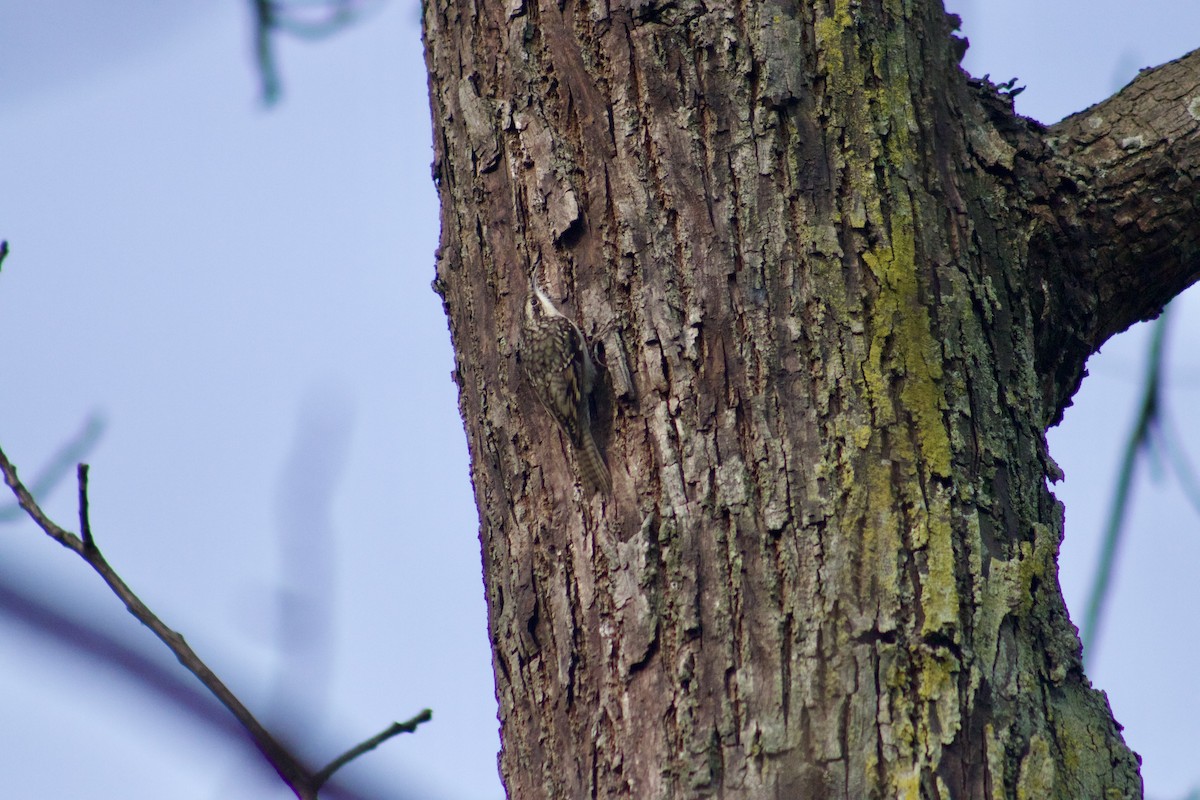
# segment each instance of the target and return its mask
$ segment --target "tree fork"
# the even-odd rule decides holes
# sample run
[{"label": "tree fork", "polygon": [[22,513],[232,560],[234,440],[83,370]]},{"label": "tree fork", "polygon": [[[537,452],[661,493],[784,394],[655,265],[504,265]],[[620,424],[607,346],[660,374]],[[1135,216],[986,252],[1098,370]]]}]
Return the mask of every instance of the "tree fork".
[{"label": "tree fork", "polygon": [[[1119,183],[1094,122],[1072,118],[1049,130],[1013,115],[1009,98],[960,71],[953,22],[936,2],[726,3],[427,2],[423,10],[443,226],[436,284],[448,311],[476,491],[501,723],[501,771],[511,797],[1140,798],[1137,758],[1125,746],[1104,697],[1088,684],[1056,577],[1063,510],[1045,483],[1059,477],[1043,438],[1077,386],[1085,358],[1109,335],[1150,314],[1196,278],[1194,208],[1176,220],[1105,213],[1138,200],[1127,183],[1153,178],[1161,201],[1187,208],[1190,162],[1175,156],[1195,144],[1196,116],[1177,115],[1169,136],[1148,136]],[[579,489],[565,442],[523,379],[515,354],[530,272],[537,266],[551,296],[587,335],[628,344],[629,352],[604,354],[629,368],[636,391],[603,392],[595,431],[613,477],[609,497]],[[1158,119],[1144,97],[1127,115],[1104,116],[1122,154],[1120,127]],[[1133,253],[1153,233],[1160,266],[1144,275]],[[1174,104],[1197,85],[1176,75]],[[1142,294],[1137,281],[1162,281]]]}]

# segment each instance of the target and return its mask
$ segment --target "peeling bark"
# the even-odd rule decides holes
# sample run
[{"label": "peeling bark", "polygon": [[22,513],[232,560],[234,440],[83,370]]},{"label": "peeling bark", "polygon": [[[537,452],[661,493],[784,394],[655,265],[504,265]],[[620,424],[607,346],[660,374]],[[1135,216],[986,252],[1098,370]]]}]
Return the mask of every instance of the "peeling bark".
[{"label": "peeling bark", "polygon": [[[502,731],[501,771],[511,797],[1140,798],[1137,758],[1125,747],[1104,697],[1087,682],[1056,578],[1063,509],[1045,485],[1058,477],[1043,438],[1076,387],[1086,358],[1108,335],[1149,314],[1196,278],[1196,217],[1191,183],[1196,66],[1186,59],[1169,80],[1145,76],[1107,104],[1047,129],[1013,115],[1008,99],[961,72],[951,23],[937,2],[703,4],[430,0],[423,9],[443,222],[437,282],[450,322],[476,491]],[[523,380],[515,352],[528,276],[537,265],[551,295],[603,348],[610,375],[597,400],[596,435],[613,475],[611,497],[581,490],[569,447]]]}]

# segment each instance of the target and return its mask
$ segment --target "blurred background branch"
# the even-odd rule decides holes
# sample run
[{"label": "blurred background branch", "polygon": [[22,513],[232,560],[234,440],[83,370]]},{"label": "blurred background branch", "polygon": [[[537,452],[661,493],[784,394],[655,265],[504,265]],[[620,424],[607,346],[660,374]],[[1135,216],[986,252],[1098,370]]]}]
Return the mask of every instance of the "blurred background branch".
[{"label": "blurred background branch", "polygon": [[326,38],[361,20],[371,10],[380,7],[382,0],[252,0],[254,27],[255,53],[260,79],[262,103],[268,107],[278,102],[282,95],[282,82],[276,58],[275,34],[282,33],[298,38],[313,40]]},{"label": "blurred background branch", "polygon": [[[1082,623],[1081,637],[1086,659],[1092,659],[1096,651],[1118,556],[1125,533],[1125,525],[1139,460],[1150,459],[1151,472],[1156,478],[1174,477],[1193,510],[1200,514],[1200,487],[1173,425],[1165,402],[1164,373],[1165,343],[1171,317],[1169,304],[1152,324],[1139,400],[1132,425],[1118,467],[1100,547],[1099,559],[1092,579]],[[1154,460],[1156,455],[1163,455],[1163,465]]]}]

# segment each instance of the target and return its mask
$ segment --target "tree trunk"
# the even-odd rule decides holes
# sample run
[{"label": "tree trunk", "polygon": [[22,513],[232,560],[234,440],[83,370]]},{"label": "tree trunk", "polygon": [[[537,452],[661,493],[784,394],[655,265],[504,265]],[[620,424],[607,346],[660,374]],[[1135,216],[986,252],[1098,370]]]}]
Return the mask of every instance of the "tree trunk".
[{"label": "tree trunk", "polygon": [[[1140,798],[1139,770],[1103,697],[1087,681],[1056,577],[1063,510],[1046,485],[1058,475],[1043,438],[1078,386],[1086,357],[1108,336],[1149,315],[1196,278],[1199,261],[1194,196],[1200,57],[1145,75],[1110,102],[1047,130],[1013,115],[1009,97],[959,70],[960,45],[939,2],[818,3],[637,0],[633,3],[429,0],[423,7],[443,223],[436,284],[449,316],[478,506],[502,737],[500,768],[511,798]],[[579,481],[578,457],[525,378],[520,363],[522,315],[531,275],[600,348],[607,369],[594,398],[593,430],[612,475],[611,493]]]}]

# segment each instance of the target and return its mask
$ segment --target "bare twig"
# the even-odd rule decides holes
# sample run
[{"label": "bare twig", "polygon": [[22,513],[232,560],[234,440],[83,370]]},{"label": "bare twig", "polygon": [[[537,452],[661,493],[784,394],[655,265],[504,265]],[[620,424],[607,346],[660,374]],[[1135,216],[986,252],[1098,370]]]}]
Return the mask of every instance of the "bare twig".
[{"label": "bare twig", "polygon": [[7,568],[0,571],[0,610],[6,625],[17,625],[61,648],[75,652],[93,665],[104,665],[129,675],[143,690],[154,694],[160,703],[170,705],[177,711],[188,715],[218,736],[240,735],[241,729],[230,715],[218,706],[202,686],[147,654],[144,650],[110,632],[104,631],[96,620],[82,616],[77,607],[62,605],[19,584]]},{"label": "bare twig", "polygon": [[[57,595],[49,596],[21,583],[20,568],[8,563],[0,563],[0,617],[5,625],[14,625],[62,650],[76,654],[94,665],[103,664],[134,682],[139,689],[155,696],[157,702],[187,716],[194,722],[218,737],[251,744],[235,718],[227,712],[203,686],[186,674],[153,657],[121,633],[105,630],[102,622],[81,614],[78,607],[60,603]],[[369,798],[405,796],[371,782],[365,782],[365,776],[360,773],[357,781],[349,781],[337,776],[321,788],[321,796],[343,800],[365,800]]]},{"label": "bare twig", "polygon": [[183,666],[194,675],[233,715],[250,736],[256,747],[300,800],[317,800],[318,791],[341,766],[399,733],[413,731],[420,724],[432,718],[428,708],[406,723],[396,723],[382,733],[346,752],[316,774],[312,774],[286,748],[282,746],[189,646],[181,635],[164,624],[133,592],[103,557],[93,538],[88,509],[88,465],[79,463],[77,470],[81,537],[62,528],[49,519],[19,478],[15,467],[0,448],[0,471],[22,509],[48,536],[78,555],[98,573],[131,614],[151,630],[172,652]]},{"label": "bare twig", "polygon": [[[105,429],[105,420],[99,413],[93,413],[85,422],[82,430],[72,439],[62,445],[47,464],[43,466],[28,485],[30,493],[44,500],[46,495],[58,486],[68,473],[70,468],[86,458],[100,439]],[[0,523],[12,522],[24,517],[25,512],[16,502],[0,505]]]},{"label": "bare twig", "polygon": [[77,465],[78,499],[80,526],[83,544],[86,549],[95,549],[95,545],[91,530],[88,506],[88,487],[87,489],[89,465],[82,463]]},{"label": "bare twig", "polygon": [[[196,676],[238,720],[250,735],[256,746],[290,788],[301,798],[316,798],[315,791],[306,792],[310,782],[307,772],[285,748],[281,746],[190,647],[181,635],[165,625],[134,593],[107,562],[93,542],[89,545],[76,535],[60,527],[48,518],[19,479],[15,468],[0,448],[0,470],[21,507],[46,534],[84,559],[101,577],[124,604],[129,612],[152,631],[174,654],[183,666]],[[87,513],[81,508],[81,516]]]},{"label": "bare twig", "polygon": [[413,733],[419,725],[430,720],[433,712],[429,709],[424,709],[417,715],[403,723],[395,722],[382,732],[352,748],[336,758],[313,776],[313,783],[318,788],[322,787],[336,771],[354,759],[368,752],[389,739],[401,733]]}]

